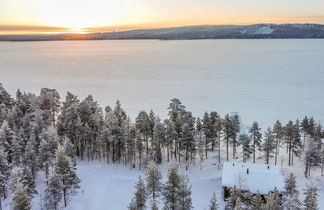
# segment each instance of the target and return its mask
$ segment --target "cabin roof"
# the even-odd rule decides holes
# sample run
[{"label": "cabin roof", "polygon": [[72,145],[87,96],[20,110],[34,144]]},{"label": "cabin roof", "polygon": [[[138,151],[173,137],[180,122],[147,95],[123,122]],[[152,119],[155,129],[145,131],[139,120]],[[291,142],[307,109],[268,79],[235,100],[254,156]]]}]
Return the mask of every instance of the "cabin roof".
[{"label": "cabin roof", "polygon": [[229,162],[225,162],[223,166],[222,187],[233,187],[235,186],[240,189],[250,191],[251,193],[255,193],[259,192],[261,194],[266,194],[273,190],[276,186],[279,191],[284,191],[284,178],[281,172],[280,167],[272,165],[259,164],[247,163]]}]

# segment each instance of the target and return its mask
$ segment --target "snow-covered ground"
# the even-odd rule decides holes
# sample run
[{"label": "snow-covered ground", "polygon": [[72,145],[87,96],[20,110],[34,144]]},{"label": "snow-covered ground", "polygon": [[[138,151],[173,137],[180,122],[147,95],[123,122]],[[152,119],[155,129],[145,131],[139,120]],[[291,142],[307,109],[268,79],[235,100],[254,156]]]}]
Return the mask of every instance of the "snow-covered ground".
[{"label": "snow-covered ground", "polygon": [[[104,161],[78,161],[77,172],[82,181],[77,195],[71,198],[67,208],[63,208],[61,203],[60,209],[71,210],[125,210],[133,197],[134,185],[139,175],[145,177],[145,172],[137,169],[130,169],[129,165],[117,164],[108,164]],[[211,195],[215,192],[221,209],[225,206],[222,197],[221,185],[222,179],[222,165],[217,165],[217,152],[209,153],[209,158],[201,165],[197,159],[196,165],[191,165],[186,172],[184,164],[179,166],[180,172],[187,174],[189,178],[192,189],[192,201],[194,209],[203,210],[207,209]],[[300,200],[304,200],[303,190],[306,184],[312,183],[317,187],[319,192],[318,199],[320,209],[324,209],[324,194],[324,178],[320,174],[320,170],[312,170],[311,178],[305,179],[303,172],[304,166],[302,161],[296,159],[293,167],[288,167],[285,157],[285,152],[279,159],[283,159],[283,172],[286,176],[289,172],[293,172],[297,177],[297,183],[300,193]],[[38,193],[33,200],[33,209],[40,210],[42,202],[42,193],[46,185],[44,181],[44,173],[38,173],[37,180],[37,187]],[[168,166],[173,163],[166,162],[159,167],[162,173],[163,177],[162,181],[166,183]],[[3,210],[10,210],[10,206],[11,196],[4,201]],[[264,163],[264,160],[258,160],[258,163]],[[161,208],[163,203],[159,202]],[[225,157],[224,150],[222,156]],[[240,161],[240,159],[236,159],[235,161]]]},{"label": "snow-covered ground", "polygon": [[[109,209],[114,210],[121,210],[125,209],[132,199],[134,190],[134,183],[136,182],[139,175],[145,176],[144,172],[137,169],[129,169],[129,166],[121,165],[108,165],[103,162],[96,162],[80,162],[78,168],[78,173],[82,181],[82,187],[79,194],[73,198],[70,204],[66,209],[71,210],[86,210],[90,209],[101,210],[105,210]],[[202,170],[199,170],[200,166],[196,165],[187,171],[181,166],[180,170],[185,173],[188,174],[192,188],[192,202],[195,209],[203,209],[207,208],[212,193],[216,192],[220,200],[221,196],[221,171],[215,165],[203,166]],[[166,181],[167,173],[167,163],[161,166],[164,183]]]},{"label": "snow-covered ground", "polygon": [[[90,209],[101,210],[121,210],[125,209],[133,197],[134,185],[139,175],[145,176],[144,172],[137,169],[130,169],[128,165],[108,165],[104,162],[93,161],[89,162],[79,162],[78,169],[78,173],[82,181],[81,188],[78,195],[73,198],[67,209],[70,210],[86,210]],[[182,164],[180,171],[188,175],[192,189],[192,202],[195,209],[202,210],[207,209],[211,195],[215,192],[221,207],[223,207],[221,184],[222,168],[218,168],[216,153],[209,155],[209,158],[203,162],[202,168],[200,168],[200,164],[192,165],[187,172]],[[295,165],[291,167],[286,166],[286,162],[283,163],[283,171],[285,175],[293,171],[297,177],[297,182],[300,192],[300,199],[304,200],[303,191],[306,183],[312,183],[318,187],[319,193],[318,199],[320,208],[324,209],[324,195],[324,177],[320,177],[320,171],[312,170],[312,176],[309,180],[305,178],[303,172],[304,166],[301,161],[296,160]],[[163,182],[166,182],[168,164],[166,163],[160,166],[163,177]],[[263,160],[258,160],[259,163],[263,163]]]}]

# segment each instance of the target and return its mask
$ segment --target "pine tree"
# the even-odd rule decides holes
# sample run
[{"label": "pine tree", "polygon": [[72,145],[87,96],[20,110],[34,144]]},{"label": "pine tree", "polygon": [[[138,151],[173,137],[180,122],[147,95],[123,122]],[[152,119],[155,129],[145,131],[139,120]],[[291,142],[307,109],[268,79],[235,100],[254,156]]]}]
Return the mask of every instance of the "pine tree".
[{"label": "pine tree", "polygon": [[285,206],[287,210],[299,210],[301,205],[301,203],[298,198],[299,194],[296,183],[296,178],[293,173],[290,173],[285,179],[285,189],[284,196]]},{"label": "pine tree", "polygon": [[232,125],[232,133],[231,131],[232,135],[231,137],[232,141],[233,157],[234,158],[235,158],[237,143],[237,137],[240,132],[240,124],[239,117],[236,113],[235,115],[231,117]]},{"label": "pine tree", "polygon": [[226,114],[222,122],[224,137],[224,138],[226,145],[226,161],[229,161],[229,146],[230,140],[233,134],[232,133],[233,129],[232,128],[232,124],[231,117],[227,114]]},{"label": "pine tree", "polygon": [[67,197],[71,194],[75,192],[79,187],[80,180],[77,176],[75,169],[72,164],[71,160],[66,154],[63,146],[59,146],[56,151],[55,156],[54,168],[55,172],[60,179],[62,184],[62,188],[64,201],[64,205],[66,208],[67,204]]},{"label": "pine tree", "polygon": [[80,142],[81,136],[81,121],[80,116],[78,110],[79,104],[80,102],[78,98],[69,92],[68,91],[65,99],[65,103],[64,101],[62,106],[60,115],[58,116],[57,131],[60,136],[69,138],[74,146],[75,146],[75,152],[76,156],[80,156],[81,144],[81,140]]},{"label": "pine tree", "polygon": [[317,188],[316,187],[311,185],[307,185],[305,190],[304,191],[305,198],[304,201],[305,210],[318,210],[317,196],[318,196],[317,192]]},{"label": "pine tree", "polygon": [[242,147],[242,151],[243,161],[244,162],[249,159],[252,152],[251,150],[250,141],[251,141],[249,136],[246,134],[241,134],[239,137],[239,145],[243,146]]},{"label": "pine tree", "polygon": [[188,168],[189,160],[189,153],[190,153],[195,150],[194,133],[194,128],[189,125],[191,124],[185,123],[184,124],[182,127],[181,136],[181,147],[184,147],[185,149],[185,160],[187,164],[186,169]]},{"label": "pine tree", "polygon": [[45,195],[45,203],[44,205],[46,209],[51,210],[57,210],[59,204],[62,198],[62,192],[63,188],[60,176],[57,175],[54,170],[52,170],[48,178],[48,184],[46,189],[44,193]]},{"label": "pine tree", "polygon": [[321,156],[319,148],[316,145],[314,141],[308,141],[307,146],[306,144],[306,149],[304,157],[305,171],[304,170],[305,177],[306,177],[310,176],[311,168],[319,166],[321,160]]},{"label": "pine tree", "polygon": [[202,120],[202,127],[205,137],[205,157],[207,160],[209,145],[210,147],[210,143],[212,139],[212,126],[209,113],[207,112],[205,112],[205,113]]},{"label": "pine tree", "polygon": [[27,166],[23,167],[17,167],[12,169],[11,178],[11,187],[14,192],[18,184],[22,184],[23,186],[26,190],[28,194],[28,196],[32,198],[34,194],[37,194],[37,192],[35,188],[35,181],[30,170]]},{"label": "pine tree", "polygon": [[281,145],[281,143],[284,133],[281,123],[279,120],[277,120],[274,125],[273,129],[273,133],[275,138],[275,148],[276,146],[275,153],[275,165],[277,165],[277,161]]},{"label": "pine tree", "polygon": [[213,193],[212,197],[211,197],[209,206],[209,210],[218,210],[218,205],[216,197],[216,195],[217,194]]},{"label": "pine tree", "polygon": [[252,143],[253,159],[253,163],[255,163],[256,157],[256,150],[259,149],[260,151],[261,147],[261,140],[262,136],[261,131],[260,133],[261,128],[259,128],[259,126],[257,122],[253,122],[253,123],[249,131],[249,132],[251,136]]},{"label": "pine tree", "polygon": [[146,173],[146,186],[147,192],[149,196],[152,196],[152,199],[155,200],[159,197],[162,191],[162,187],[163,187],[161,180],[162,177],[161,173],[154,162],[152,160],[148,165]]},{"label": "pine tree", "polygon": [[27,191],[23,184],[18,182],[13,192],[12,207],[13,205],[12,209],[15,210],[31,210],[31,199],[28,195]]},{"label": "pine tree", "polygon": [[275,147],[276,147],[273,134],[270,127],[269,127],[265,133],[265,137],[264,141],[262,145],[262,149],[264,153],[265,163],[268,164],[269,164],[269,159],[273,157],[273,153],[275,153]]},{"label": "pine tree", "polygon": [[279,194],[279,192],[276,187],[273,191],[274,192],[270,192],[266,197],[266,203],[264,207],[266,209],[276,210],[280,210],[282,209],[281,202],[281,198]]},{"label": "pine tree", "polygon": [[179,206],[175,209],[184,210],[189,210],[193,208],[192,206],[191,191],[191,187],[188,187],[189,178],[185,175],[180,175],[180,183],[178,191],[179,203],[177,206]]},{"label": "pine tree", "polygon": [[138,179],[138,180],[135,185],[135,190],[134,197],[128,207],[129,210],[144,210],[146,207],[147,193],[144,181],[143,180],[140,175]]},{"label": "pine tree", "polygon": [[60,97],[56,89],[42,88],[40,94],[39,99],[40,97],[40,108],[43,110],[47,111],[49,115],[49,118],[53,126],[55,126],[56,118],[56,114],[59,110],[60,106]]},{"label": "pine tree", "polygon": [[161,119],[157,118],[153,130],[153,138],[152,145],[154,153],[154,155],[153,157],[157,164],[161,164],[162,162],[162,156],[161,145],[165,142],[166,138],[166,129],[164,125],[160,120]]}]

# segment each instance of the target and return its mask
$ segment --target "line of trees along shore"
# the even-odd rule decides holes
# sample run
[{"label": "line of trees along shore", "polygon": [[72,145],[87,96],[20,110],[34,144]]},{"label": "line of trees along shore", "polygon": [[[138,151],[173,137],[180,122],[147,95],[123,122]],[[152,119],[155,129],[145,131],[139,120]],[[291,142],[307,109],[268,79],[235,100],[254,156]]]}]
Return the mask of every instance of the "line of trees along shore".
[{"label": "line of trees along shore", "polygon": [[[157,114],[152,111],[140,111],[135,119],[131,119],[118,100],[113,107],[109,106],[101,108],[91,95],[82,100],[68,91],[63,101],[55,89],[42,88],[39,95],[22,91],[18,89],[13,99],[0,82],[0,195],[6,197],[7,190],[23,189],[27,186],[17,187],[8,186],[12,181],[13,174],[20,170],[32,182],[39,170],[44,170],[46,175],[48,187],[47,196],[55,198],[48,206],[57,207],[62,192],[64,204],[67,205],[69,196],[78,188],[80,182],[75,173],[77,159],[84,160],[100,160],[108,163],[118,163],[127,165],[131,168],[143,169],[151,160],[159,164],[164,162],[175,161],[183,163],[188,167],[192,164],[200,163],[207,158],[210,151],[216,151],[219,164],[224,159],[228,161],[241,157],[243,162],[250,161],[255,162],[259,159],[263,159],[266,164],[279,164],[279,154],[286,152],[289,158],[287,164],[293,166],[295,158],[303,158],[305,165],[304,173],[306,177],[310,176],[311,170],[320,167],[323,175],[324,159],[324,151],[322,141],[324,134],[322,126],[311,117],[306,117],[301,120],[290,121],[284,125],[278,120],[263,132],[255,120],[247,133],[242,133],[240,128],[241,124],[239,116],[227,114],[223,117],[215,111],[207,112],[201,117],[195,117],[178,98],[171,99],[168,109],[168,118],[164,120],[160,119]],[[23,178],[19,178],[14,185],[24,183]],[[27,197],[31,197],[33,193],[29,190]],[[66,179],[74,180],[67,184]],[[222,151],[225,147],[224,158]],[[55,186],[61,190],[56,191]]]}]

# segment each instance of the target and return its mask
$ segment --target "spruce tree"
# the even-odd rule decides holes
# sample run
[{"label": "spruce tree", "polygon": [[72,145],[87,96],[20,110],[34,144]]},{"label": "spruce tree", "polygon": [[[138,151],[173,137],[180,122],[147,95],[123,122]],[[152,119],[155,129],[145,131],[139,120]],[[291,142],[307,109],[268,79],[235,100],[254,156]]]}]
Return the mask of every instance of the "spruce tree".
[{"label": "spruce tree", "polygon": [[316,210],[320,209],[318,207],[317,196],[318,196],[317,192],[317,188],[315,186],[311,185],[307,185],[305,190],[304,191],[305,198],[303,204],[305,206],[305,210]]},{"label": "spruce tree", "polygon": [[167,209],[173,210],[177,210],[179,197],[179,193],[181,178],[179,174],[178,173],[178,167],[177,165],[173,165],[169,168],[168,173],[168,179],[164,186],[163,194],[164,204],[164,208]]},{"label": "spruce tree", "polygon": [[216,195],[217,194],[213,193],[212,197],[211,197],[209,206],[209,210],[218,210],[218,205],[216,197]]},{"label": "spruce tree", "polygon": [[138,179],[138,180],[135,185],[135,190],[134,197],[128,207],[129,210],[144,210],[146,207],[147,193],[144,181],[143,180],[140,175]]},{"label": "spruce tree", "polygon": [[299,210],[301,205],[301,203],[298,198],[299,194],[296,183],[296,178],[293,173],[290,173],[285,179],[285,186],[284,199],[285,203],[284,204],[287,210]]}]

